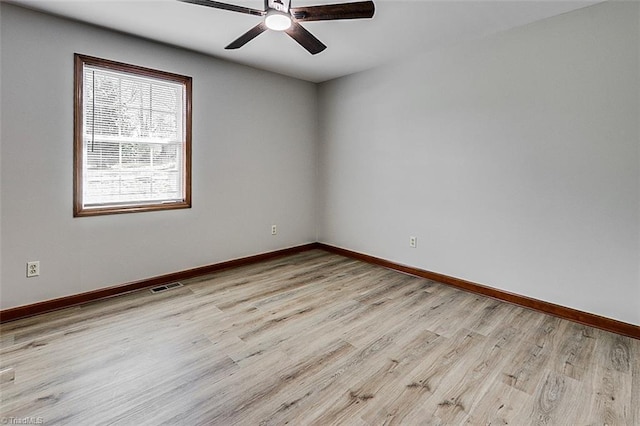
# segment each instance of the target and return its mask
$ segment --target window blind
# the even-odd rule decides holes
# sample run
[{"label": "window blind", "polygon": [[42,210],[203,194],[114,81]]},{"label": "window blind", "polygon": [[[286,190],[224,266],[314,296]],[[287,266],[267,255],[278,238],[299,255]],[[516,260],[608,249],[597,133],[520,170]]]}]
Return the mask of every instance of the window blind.
[{"label": "window blind", "polygon": [[88,208],[109,205],[119,205],[180,202],[184,200],[184,107],[185,99],[184,86],[179,83],[106,69],[85,64],[83,71],[83,107],[83,205]]}]

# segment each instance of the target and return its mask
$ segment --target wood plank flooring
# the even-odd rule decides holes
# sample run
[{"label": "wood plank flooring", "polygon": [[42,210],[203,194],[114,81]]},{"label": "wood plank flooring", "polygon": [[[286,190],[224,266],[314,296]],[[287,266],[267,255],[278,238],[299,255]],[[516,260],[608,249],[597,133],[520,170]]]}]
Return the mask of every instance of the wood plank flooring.
[{"label": "wood plank flooring", "polygon": [[149,424],[274,425],[400,425],[473,424],[640,425],[640,341],[577,324],[426,280],[317,250],[226,271],[186,282],[184,287],[152,295],[148,290],[0,325],[0,370],[12,368],[16,378],[1,383],[0,420],[28,418],[49,425]]}]

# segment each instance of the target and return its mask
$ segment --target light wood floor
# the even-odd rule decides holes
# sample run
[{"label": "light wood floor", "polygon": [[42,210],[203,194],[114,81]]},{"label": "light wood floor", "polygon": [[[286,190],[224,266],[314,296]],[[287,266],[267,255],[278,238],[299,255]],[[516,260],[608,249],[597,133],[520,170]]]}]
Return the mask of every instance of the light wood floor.
[{"label": "light wood floor", "polygon": [[153,295],[148,290],[1,325],[1,368],[14,367],[15,381],[2,384],[0,417],[40,417],[45,425],[152,424],[289,425],[475,424],[640,425],[640,341],[583,326],[432,282],[317,250],[228,271],[185,283],[184,287]]}]

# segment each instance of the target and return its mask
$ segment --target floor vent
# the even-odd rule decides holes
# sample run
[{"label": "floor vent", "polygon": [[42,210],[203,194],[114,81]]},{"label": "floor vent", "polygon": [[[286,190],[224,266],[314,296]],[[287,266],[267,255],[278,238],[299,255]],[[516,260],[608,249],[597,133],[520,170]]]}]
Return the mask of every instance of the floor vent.
[{"label": "floor vent", "polygon": [[158,293],[170,290],[171,289],[184,286],[179,282],[174,282],[176,283],[172,283],[156,287],[150,289],[151,293]]}]

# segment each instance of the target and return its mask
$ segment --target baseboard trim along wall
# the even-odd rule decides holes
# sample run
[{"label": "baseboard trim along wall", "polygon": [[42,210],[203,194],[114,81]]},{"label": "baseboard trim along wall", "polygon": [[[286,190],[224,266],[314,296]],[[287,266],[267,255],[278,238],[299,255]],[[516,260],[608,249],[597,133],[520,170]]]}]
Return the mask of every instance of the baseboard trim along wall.
[{"label": "baseboard trim along wall", "polygon": [[442,274],[416,268],[400,264],[384,259],[337,247],[322,243],[317,243],[318,248],[336,254],[374,264],[408,274],[432,280],[468,291],[490,297],[575,322],[637,339],[640,339],[640,327],[632,324],[597,315],[528,297],[504,291],[498,289]]},{"label": "baseboard trim along wall", "polygon": [[121,285],[17,307],[0,311],[0,322],[10,321],[119,295],[142,289],[206,275],[222,270],[243,266],[314,249],[319,249],[346,257],[362,261],[452,286],[467,291],[475,293],[555,316],[578,323],[640,340],[640,327],[632,324],[520,295],[446,275],[401,264],[377,257],[322,243],[310,243],[302,245],[232,260],[159,276]]},{"label": "baseboard trim along wall", "polygon": [[0,310],[0,323],[6,322],[48,312],[120,295],[142,289],[171,283],[210,274],[221,270],[239,267],[310,250],[318,247],[316,242],[307,244],[231,260],[150,278],[129,283],[95,290],[88,292],[11,308],[4,310]]}]

